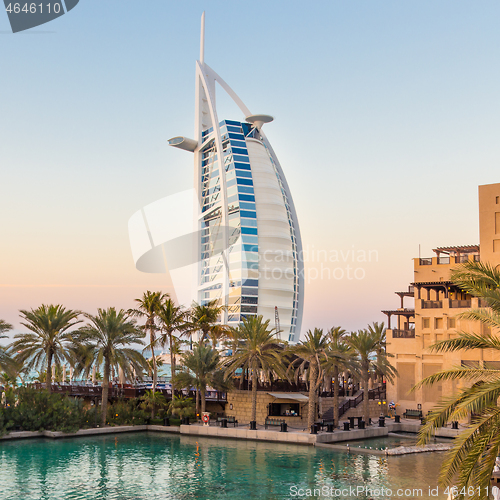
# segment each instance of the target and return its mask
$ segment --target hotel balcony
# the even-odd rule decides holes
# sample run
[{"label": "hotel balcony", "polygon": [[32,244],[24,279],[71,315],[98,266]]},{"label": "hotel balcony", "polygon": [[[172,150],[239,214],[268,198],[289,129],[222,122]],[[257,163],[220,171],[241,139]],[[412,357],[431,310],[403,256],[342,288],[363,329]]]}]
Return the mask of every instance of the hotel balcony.
[{"label": "hotel balcony", "polygon": [[421,303],[421,308],[424,309],[431,309],[442,308],[443,306],[443,301],[441,300],[422,300]]},{"label": "hotel balcony", "polygon": [[478,304],[473,303],[472,299],[461,300],[447,299],[441,300],[420,300],[421,309],[433,309],[452,308],[461,308],[482,307]]},{"label": "hotel balcony", "polygon": [[470,300],[450,300],[449,303],[449,307],[452,308],[471,308],[472,306],[472,300],[468,299]]},{"label": "hotel balcony", "polygon": [[459,264],[470,261],[480,261],[479,245],[465,245],[463,246],[439,247],[434,249],[436,256],[423,258],[419,257],[414,259],[414,277],[416,283],[437,282],[449,281],[452,270]]},{"label": "hotel balcony", "polygon": [[392,338],[395,339],[414,339],[415,337],[415,329],[411,328],[413,329],[392,329]]}]

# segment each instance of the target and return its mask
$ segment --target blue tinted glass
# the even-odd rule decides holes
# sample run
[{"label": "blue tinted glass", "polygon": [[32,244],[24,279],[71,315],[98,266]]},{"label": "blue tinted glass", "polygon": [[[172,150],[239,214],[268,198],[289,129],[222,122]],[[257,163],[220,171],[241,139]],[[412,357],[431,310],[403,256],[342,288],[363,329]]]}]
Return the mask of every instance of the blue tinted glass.
[{"label": "blue tinted glass", "polygon": [[239,178],[238,177],[237,182],[240,185],[244,185],[253,186],[253,181],[251,179],[247,179]]},{"label": "blue tinted glass", "polygon": [[232,178],[234,179],[229,180],[226,185],[228,187],[232,186],[236,184],[236,179]]},{"label": "blue tinted glass", "polygon": [[241,163],[235,162],[234,164],[236,168],[237,169],[241,169],[250,170],[251,168],[249,163]]},{"label": "blue tinted glass", "polygon": [[242,227],[241,229],[241,233],[243,234],[254,235],[258,235],[257,230],[256,228],[246,227]]},{"label": "blue tinted glass", "polygon": [[258,280],[246,279],[248,280],[244,280],[242,284],[244,286],[253,286],[257,287],[258,285]]},{"label": "blue tinted glass", "polygon": [[248,162],[249,164],[249,160],[248,156],[234,155],[233,156],[234,161]]},{"label": "blue tinted glass", "polygon": [[242,297],[241,299],[241,303],[244,304],[257,304],[258,302],[258,298],[256,297]]},{"label": "blue tinted glass", "polygon": [[253,194],[254,192],[254,190],[252,186],[248,186],[238,185],[238,192],[241,193],[248,193]]},{"label": "blue tinted glass", "polygon": [[257,313],[257,307],[255,306],[241,306],[241,312],[250,313]]},{"label": "blue tinted glass", "polygon": [[241,219],[241,224],[242,226],[253,227],[257,227],[257,223],[256,219]]},{"label": "blue tinted glass", "polygon": [[[248,152],[246,148],[245,149],[241,148],[232,147],[232,150],[233,154],[240,155],[248,155]],[[237,158],[236,156],[235,158]]]},{"label": "blue tinted glass", "polygon": [[242,262],[241,264],[241,268],[248,269],[258,270],[258,263],[256,262]]},{"label": "blue tinted glass", "polygon": [[233,139],[243,141],[244,139],[244,138],[243,134],[228,133],[230,139]]},{"label": "blue tinted glass", "polygon": [[254,218],[256,218],[256,212],[251,211],[247,211],[243,210],[241,212],[241,217]]},{"label": "blue tinted glass", "polygon": [[241,122],[230,120],[226,120],[228,119],[224,120],[224,122],[228,125],[241,126]]},{"label": "blue tinted glass", "polygon": [[241,135],[242,131],[241,127],[239,127],[227,125],[227,127],[226,127],[229,132],[240,133]]},{"label": "blue tinted glass", "polygon": [[236,170],[236,175],[240,177],[252,178],[252,174],[250,171]]},{"label": "blue tinted glass", "polygon": [[258,252],[258,245],[247,244],[243,244],[242,247],[243,247],[243,251],[254,252]]},{"label": "blue tinted glass", "polygon": [[247,123],[243,123],[241,124],[243,131],[243,132],[246,136],[251,130],[251,125]]},{"label": "blue tinted glass", "polygon": [[231,142],[231,146],[237,147],[246,148],[246,142],[244,141],[232,140]]},{"label": "blue tinted glass", "polygon": [[258,289],[256,288],[243,288],[242,291],[242,295],[248,295],[253,296],[258,295]]},{"label": "blue tinted glass", "polygon": [[244,243],[253,244],[258,244],[258,237],[253,235],[243,235],[241,236],[243,244]]},{"label": "blue tinted glass", "polygon": [[256,210],[255,203],[241,202],[240,203],[240,207],[243,209],[252,210]]},{"label": "blue tinted glass", "polygon": [[240,200],[250,201],[255,202],[255,197],[252,195],[240,194],[239,197]]}]

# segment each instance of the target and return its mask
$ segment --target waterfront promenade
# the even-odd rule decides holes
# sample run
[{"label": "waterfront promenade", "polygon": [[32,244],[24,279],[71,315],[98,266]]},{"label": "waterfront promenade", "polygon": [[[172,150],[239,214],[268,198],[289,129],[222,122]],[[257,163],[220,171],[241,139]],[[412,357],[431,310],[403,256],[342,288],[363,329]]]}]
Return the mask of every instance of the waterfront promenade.
[{"label": "waterfront promenade", "polygon": [[[318,434],[311,434],[305,430],[292,429],[286,432],[261,428],[250,430],[246,425],[232,428],[224,428],[213,425],[194,424],[177,426],[147,425],[129,426],[120,426],[86,429],[82,429],[75,433],[65,433],[52,431],[34,432],[23,431],[10,433],[0,438],[0,440],[22,439],[43,437],[56,439],[61,438],[90,436],[129,432],[138,432],[151,431],[204,437],[258,441],[264,441],[315,446],[329,445],[378,437],[383,437],[395,432],[405,432],[418,433],[421,423],[413,421],[395,423],[391,420],[386,420],[385,428],[372,425],[365,429],[353,429],[349,431],[337,430],[333,432],[318,432]],[[454,438],[461,431],[447,428],[440,428],[436,433],[436,437]]]}]

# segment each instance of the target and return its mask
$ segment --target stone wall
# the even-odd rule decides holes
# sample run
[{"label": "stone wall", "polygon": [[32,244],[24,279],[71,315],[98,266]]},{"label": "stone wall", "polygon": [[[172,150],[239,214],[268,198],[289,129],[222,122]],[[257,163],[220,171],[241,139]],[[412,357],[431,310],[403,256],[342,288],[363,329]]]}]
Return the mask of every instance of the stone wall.
[{"label": "stone wall", "polygon": [[[251,419],[251,408],[252,406],[251,391],[240,391],[238,390],[227,393],[226,416],[234,416],[240,425],[249,423]],[[268,405],[272,402],[277,402],[275,398],[266,392],[257,391],[257,405],[256,420],[258,425],[265,425],[265,420],[268,415]],[[308,403],[305,402],[301,404],[301,415],[298,417],[270,417],[278,419],[285,420],[290,427],[307,427],[307,419]],[[290,402],[296,402],[291,399]]]}]

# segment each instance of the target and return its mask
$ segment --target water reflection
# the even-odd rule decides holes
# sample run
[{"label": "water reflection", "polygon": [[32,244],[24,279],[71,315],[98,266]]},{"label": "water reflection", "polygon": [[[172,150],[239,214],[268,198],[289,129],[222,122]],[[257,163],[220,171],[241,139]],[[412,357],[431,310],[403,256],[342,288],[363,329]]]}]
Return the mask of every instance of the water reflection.
[{"label": "water reflection", "polygon": [[[273,443],[222,440],[185,436],[172,436],[160,433],[142,433],[103,437],[91,437],[56,441],[43,439],[28,441],[4,442],[0,444],[0,488],[2,500],[55,500],[77,499],[82,500],[211,499],[288,499],[293,488],[339,488],[351,486],[388,487],[422,487],[425,499],[429,486],[435,487],[443,454],[424,454],[390,457],[368,455],[348,454],[321,448]],[[359,494],[358,499],[369,498]]]}]

